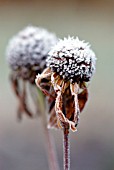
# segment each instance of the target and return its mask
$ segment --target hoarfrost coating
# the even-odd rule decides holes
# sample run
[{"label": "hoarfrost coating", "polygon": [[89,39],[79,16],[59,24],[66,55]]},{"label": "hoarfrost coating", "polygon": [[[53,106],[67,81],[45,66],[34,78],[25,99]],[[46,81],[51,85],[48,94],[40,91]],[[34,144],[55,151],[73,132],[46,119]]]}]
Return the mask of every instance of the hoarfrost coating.
[{"label": "hoarfrost coating", "polygon": [[69,38],[64,38],[64,40],[62,40],[60,39],[59,41],[52,49],[49,53],[49,55],[46,61],[47,62],[47,66],[51,68],[51,70],[57,73],[64,79],[67,81],[69,80],[72,82],[81,82],[85,81],[86,82],[90,80],[95,70],[95,68],[96,58],[94,53],[90,48],[90,47],[89,43],[85,43],[85,41],[80,41],[77,36],[77,38],[71,37],[67,37]]},{"label": "hoarfrost coating", "polygon": [[[6,52],[7,59],[9,64],[13,70],[16,70],[21,68],[22,67],[31,67],[35,65],[41,69],[41,71],[44,69],[45,65],[45,60],[47,56],[49,51],[53,45],[57,42],[57,38],[55,35],[55,34],[49,32],[45,29],[31,26],[29,26],[27,27],[21,31],[9,41],[9,43]],[[34,69],[36,69],[35,66]]]}]

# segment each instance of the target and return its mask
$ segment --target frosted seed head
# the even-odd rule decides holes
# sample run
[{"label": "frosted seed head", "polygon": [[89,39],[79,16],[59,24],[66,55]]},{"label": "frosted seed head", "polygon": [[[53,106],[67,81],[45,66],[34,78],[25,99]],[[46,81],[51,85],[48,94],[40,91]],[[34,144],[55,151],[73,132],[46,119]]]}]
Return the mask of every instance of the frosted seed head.
[{"label": "frosted seed head", "polygon": [[[90,80],[95,70],[95,68],[96,58],[94,53],[90,48],[90,47],[89,43],[85,43],[84,41],[81,41],[77,38],[69,37],[67,38],[62,39],[64,40],[59,40],[59,41],[51,50],[47,59],[46,58],[47,66],[49,67],[60,75],[63,79],[70,80],[70,82],[74,83],[75,82],[81,82],[85,81],[86,82]],[[58,68],[54,66],[58,64]],[[63,74],[65,71],[65,75]],[[61,71],[61,75],[60,73]]]},{"label": "frosted seed head", "polygon": [[[49,32],[45,29],[31,26],[29,26],[27,27],[21,31],[15,36],[10,40],[6,51],[7,60],[12,70],[16,72],[25,79],[29,79],[32,76],[33,71],[34,73],[33,75],[36,75],[37,73],[41,73],[46,66],[46,62],[45,61],[52,46],[57,42],[57,38],[55,35],[55,34]],[[26,72],[30,72],[26,75],[28,76],[24,76],[23,72],[26,68]]]}]

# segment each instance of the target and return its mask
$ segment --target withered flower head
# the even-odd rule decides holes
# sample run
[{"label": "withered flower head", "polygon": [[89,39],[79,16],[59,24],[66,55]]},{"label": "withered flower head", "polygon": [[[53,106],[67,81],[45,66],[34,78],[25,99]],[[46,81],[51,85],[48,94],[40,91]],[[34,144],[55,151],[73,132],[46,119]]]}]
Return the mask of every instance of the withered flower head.
[{"label": "withered flower head", "polygon": [[[29,108],[28,108],[26,100],[27,100],[25,83],[26,83],[25,79],[26,80],[31,83],[30,84],[31,88],[36,86],[31,86],[32,85],[36,84],[35,83],[35,78],[38,73],[41,73],[46,66],[46,61],[45,61],[52,46],[57,42],[57,38],[54,34],[49,32],[45,29],[32,26],[28,26],[21,31],[10,40],[6,51],[6,55],[8,63],[10,66],[12,71],[11,76],[11,80],[12,86],[16,95],[19,99],[20,105],[18,109],[18,114],[20,118],[22,112],[24,111],[28,116],[32,117],[33,114],[31,113]],[[21,88],[20,84],[20,80],[22,80],[23,85]]]},{"label": "withered flower head", "polygon": [[74,39],[73,37],[69,37],[68,39],[60,40],[56,46],[55,45],[51,51],[50,50],[49,56],[47,59],[47,66],[51,68],[51,70],[55,72],[59,75],[65,80],[67,81],[70,80],[70,82],[77,82],[77,83],[85,81],[85,82],[89,81],[93,74],[95,70],[95,60],[96,60],[94,52],[90,49],[90,45],[89,44],[79,40],[78,38]]},{"label": "withered flower head", "polygon": [[[74,39],[73,37],[67,37],[69,38],[64,38],[64,40],[59,40],[59,42],[52,49],[49,53],[49,56],[46,61],[47,61],[47,69],[45,69],[41,75],[39,74],[36,79],[36,83],[37,85],[46,95],[51,96],[53,91],[55,92],[56,96],[55,104],[55,108],[53,107],[51,114],[50,121],[50,125],[55,115],[56,112],[56,117],[58,126],[62,128],[64,126],[69,128],[73,131],[76,131],[76,127],[78,124],[80,111],[82,111],[84,107],[88,97],[88,93],[87,88],[84,82],[88,82],[91,78],[95,70],[95,64],[96,58],[94,52],[90,49],[90,45],[89,44],[79,40],[78,38]],[[43,87],[42,86],[42,80],[46,79],[47,78],[49,80],[53,88],[54,89],[50,92],[49,92]]]},{"label": "withered flower head", "polygon": [[6,53],[8,62],[12,70],[19,76],[23,79],[25,80],[29,80],[32,83],[34,83],[34,81],[36,74],[41,73],[45,67],[46,66],[46,62],[45,61],[47,57],[48,53],[53,45],[57,42],[57,37],[53,34],[49,32],[45,29],[31,26],[29,26],[27,27],[21,31],[15,36],[10,40],[7,48],[7,52]]}]

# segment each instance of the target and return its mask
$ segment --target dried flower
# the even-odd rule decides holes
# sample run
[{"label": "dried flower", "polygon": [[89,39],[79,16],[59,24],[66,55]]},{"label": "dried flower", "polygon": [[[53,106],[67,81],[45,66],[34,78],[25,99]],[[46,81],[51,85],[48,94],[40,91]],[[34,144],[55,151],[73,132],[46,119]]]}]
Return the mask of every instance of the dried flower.
[{"label": "dried flower", "polygon": [[49,56],[47,59],[47,66],[51,68],[51,70],[57,73],[64,79],[67,81],[70,80],[71,83],[77,82],[77,83],[85,81],[85,82],[89,81],[93,74],[95,70],[95,56],[94,52],[90,49],[90,45],[89,44],[79,40],[78,38],[74,39],[73,37],[69,37],[68,39],[60,40],[58,44],[50,51]]},{"label": "dried flower", "polygon": [[57,37],[53,34],[42,28],[32,27],[34,26],[29,26],[27,27],[21,31],[15,36],[10,40],[7,48],[7,52],[6,53],[8,62],[11,68],[17,75],[25,80],[29,80],[32,83],[34,83],[34,80],[37,74],[42,72],[46,65],[46,63],[45,61],[47,57],[48,53],[53,45],[57,42]]},{"label": "dried flower", "polygon": [[[54,91],[56,95],[55,105],[51,114],[50,120],[52,119],[56,112],[57,125],[62,128],[63,126],[66,127],[70,128],[72,131],[76,131],[76,127],[78,124],[79,118],[79,114],[82,110],[84,107],[88,97],[88,93],[87,88],[85,82],[88,82],[91,78],[95,70],[95,64],[96,58],[94,52],[90,49],[90,45],[89,44],[79,40],[78,38],[74,39],[73,37],[69,37],[63,40],[59,40],[59,42],[52,49],[49,53],[49,56],[46,61],[47,61],[47,67],[40,76],[40,74],[39,73],[36,79],[36,83],[39,88],[48,96],[52,96],[52,92]],[[43,79],[47,79],[53,88],[53,90],[49,91],[43,87],[42,86],[42,80],[45,80]]]},{"label": "dried flower", "polygon": [[[35,78],[37,74],[42,72],[45,69],[46,65],[46,59],[51,48],[57,42],[57,38],[54,34],[49,32],[45,29],[31,26],[27,27],[21,31],[10,40],[6,51],[7,60],[12,70],[11,79],[13,89],[20,102],[20,107],[19,105],[18,114],[20,118],[22,111],[24,111],[28,116],[32,117],[32,114],[28,108],[26,101],[27,97],[26,96],[25,80],[26,80],[31,84],[29,85],[34,85],[35,83]],[[21,89],[20,85],[20,78],[23,82],[23,85]]]}]

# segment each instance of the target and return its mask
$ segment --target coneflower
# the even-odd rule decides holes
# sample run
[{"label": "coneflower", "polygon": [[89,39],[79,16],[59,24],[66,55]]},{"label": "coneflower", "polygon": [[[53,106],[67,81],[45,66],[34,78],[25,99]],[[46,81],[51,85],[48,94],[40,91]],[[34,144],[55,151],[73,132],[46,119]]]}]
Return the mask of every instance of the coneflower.
[{"label": "coneflower", "polygon": [[49,53],[49,56],[46,61],[47,63],[47,67],[43,72],[42,74],[38,74],[36,81],[37,86],[47,95],[51,97],[52,95],[52,91],[51,93],[46,89],[42,86],[42,80],[47,79],[52,87],[52,88],[56,95],[55,100],[55,108],[53,109],[51,121],[55,116],[55,112],[56,114],[57,124],[59,128],[62,128],[64,132],[64,155],[65,159],[64,166],[65,164],[64,170],[68,170],[70,164],[68,158],[68,139],[69,129],[73,130],[71,131],[76,131],[79,119],[79,114],[80,112],[84,107],[87,100],[88,94],[86,83],[86,82],[90,81],[92,76],[95,71],[95,67],[96,59],[94,52],[90,49],[90,47],[89,43],[85,43],[84,41],[80,41],[78,38],[68,37],[69,38],[64,38],[64,40],[59,40],[59,42],[52,49]]},{"label": "coneflower", "polygon": [[[19,113],[18,115],[21,115],[23,109],[27,114],[27,115],[32,116],[32,113],[30,113],[30,109],[27,108],[26,103],[26,96],[25,98],[26,92],[26,88],[24,87],[27,81],[28,82],[32,85],[36,84],[35,83],[35,78],[37,74],[42,72],[45,68],[46,67],[46,63],[45,61],[48,55],[48,53],[52,46],[57,42],[57,38],[55,35],[55,34],[49,32],[45,29],[32,26],[28,26],[21,31],[10,40],[8,45],[7,48],[6,53],[8,64],[9,64],[12,71],[11,74],[11,81],[17,96],[21,102],[20,109],[18,109]],[[23,92],[20,92],[19,81],[22,80],[24,85],[23,86]]]},{"label": "coneflower", "polygon": [[[59,170],[56,160],[55,154],[53,150],[52,142],[51,137],[48,131],[47,126],[47,118],[45,104],[45,99],[41,93],[39,94],[37,89],[35,85],[35,78],[37,74],[42,72],[45,69],[46,65],[46,59],[50,50],[52,46],[56,44],[57,40],[57,38],[55,34],[49,32],[45,29],[32,26],[28,26],[12,38],[9,42],[6,52],[8,64],[10,65],[11,71],[11,80],[14,91],[18,98],[20,103],[18,111],[18,115],[21,119],[22,113],[23,112],[25,112],[28,116],[33,117],[33,113],[31,112],[29,107],[27,105],[27,101],[26,103],[27,98],[26,93],[27,88],[26,84],[28,83],[30,87],[30,90],[34,90],[32,92],[32,98],[34,94],[37,90],[37,94],[35,100],[37,100],[37,103],[35,103],[38,115],[40,111],[43,127],[45,133],[48,153],[49,163],[50,169],[53,170]],[[20,87],[20,81],[24,84]]]},{"label": "coneflower", "polygon": [[9,42],[6,53],[8,62],[13,72],[19,77],[25,80],[29,80],[33,84],[36,76],[36,74],[41,73],[44,69],[46,65],[46,63],[45,61],[52,46],[57,42],[57,38],[55,35],[55,34],[49,32],[45,29],[31,26],[29,26],[27,27],[21,31],[9,41]]}]

